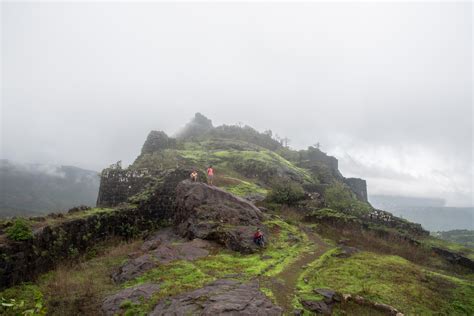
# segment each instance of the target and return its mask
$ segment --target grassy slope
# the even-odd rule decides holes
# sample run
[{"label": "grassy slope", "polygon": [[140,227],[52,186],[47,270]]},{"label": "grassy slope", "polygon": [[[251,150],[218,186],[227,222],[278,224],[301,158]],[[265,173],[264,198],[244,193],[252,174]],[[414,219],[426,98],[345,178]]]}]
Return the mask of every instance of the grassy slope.
[{"label": "grassy slope", "polygon": [[[474,313],[474,303],[472,299],[474,295],[474,283],[448,275],[430,271],[421,266],[417,265],[397,256],[384,255],[367,252],[358,253],[349,258],[339,258],[334,256],[338,250],[334,249],[314,262],[310,266],[300,277],[299,284],[299,298],[308,299],[316,299],[321,298],[312,291],[316,288],[330,288],[345,293],[360,295],[373,301],[391,305],[410,315],[446,314],[451,315],[469,315]],[[305,278],[309,283],[304,282]]]},{"label": "grassy slope", "polygon": [[298,167],[276,153],[256,145],[240,141],[218,140],[210,140],[202,142],[188,142],[183,144],[181,149],[167,149],[161,152],[143,155],[138,158],[133,165],[134,168],[148,167],[172,168],[178,165],[184,165],[204,171],[209,165],[213,165],[216,173],[215,184],[225,189],[234,194],[244,196],[254,193],[260,194],[264,196],[268,193],[268,183],[259,179],[254,177],[250,178],[243,175],[238,169],[238,165],[254,165],[262,175],[271,170],[275,170],[286,174],[290,174],[304,182],[311,183],[316,182],[308,170]]}]

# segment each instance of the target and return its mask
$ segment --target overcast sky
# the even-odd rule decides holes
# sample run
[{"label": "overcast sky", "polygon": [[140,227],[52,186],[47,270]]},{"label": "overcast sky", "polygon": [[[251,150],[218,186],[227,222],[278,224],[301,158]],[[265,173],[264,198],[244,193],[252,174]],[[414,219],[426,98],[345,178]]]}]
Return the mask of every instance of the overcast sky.
[{"label": "overcast sky", "polygon": [[153,129],[174,133],[198,111],[212,119],[215,125],[243,122],[262,131],[269,128],[275,133],[290,138],[292,148],[304,148],[319,141],[323,150],[337,157],[343,175],[367,178],[369,194],[394,194],[445,198],[450,205],[473,205],[472,10],[470,2],[460,3],[392,3],[234,4],[98,3],[56,4],[1,3],[2,44],[2,146],[1,157],[16,161],[73,165],[98,170],[118,160],[131,163],[139,152],[148,132]]}]

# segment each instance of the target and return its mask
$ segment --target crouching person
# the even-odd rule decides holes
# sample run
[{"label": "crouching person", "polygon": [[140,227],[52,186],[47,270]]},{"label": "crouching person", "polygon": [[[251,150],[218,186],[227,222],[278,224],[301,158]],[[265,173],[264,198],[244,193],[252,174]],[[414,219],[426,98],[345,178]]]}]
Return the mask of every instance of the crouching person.
[{"label": "crouching person", "polygon": [[264,245],[264,236],[260,229],[258,227],[254,235],[253,239],[254,243],[261,247],[265,246]]}]

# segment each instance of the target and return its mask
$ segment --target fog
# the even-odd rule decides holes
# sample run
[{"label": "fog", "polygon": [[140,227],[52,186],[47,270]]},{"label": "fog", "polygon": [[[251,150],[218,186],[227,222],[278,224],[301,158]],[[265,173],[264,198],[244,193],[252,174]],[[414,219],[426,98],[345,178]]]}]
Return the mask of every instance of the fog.
[{"label": "fog", "polygon": [[369,194],[392,194],[443,198],[452,206],[473,205],[472,62],[472,5],[468,1],[455,3],[374,3],[251,4],[83,3],[1,3],[2,110],[1,115],[1,158],[22,162],[75,165],[79,167],[99,170],[118,160],[130,164],[139,152],[148,132],[153,129],[174,134],[198,111],[213,120],[214,125],[243,122],[261,131],[268,129],[291,140],[290,146],[297,149],[319,142],[323,151],[337,157],[343,175],[367,178]]}]

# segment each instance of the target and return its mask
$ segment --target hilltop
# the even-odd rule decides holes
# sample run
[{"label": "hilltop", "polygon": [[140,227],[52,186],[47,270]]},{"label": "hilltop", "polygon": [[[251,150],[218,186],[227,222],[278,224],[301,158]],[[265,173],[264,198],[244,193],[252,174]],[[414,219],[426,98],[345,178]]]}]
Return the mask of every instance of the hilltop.
[{"label": "hilltop", "polygon": [[[227,314],[267,315],[294,314],[374,315],[433,314],[466,315],[474,313],[474,250],[435,238],[419,225],[372,207],[367,200],[366,180],[344,177],[339,170],[337,159],[312,146],[304,150],[292,150],[268,131],[261,133],[248,126],[213,126],[212,121],[198,113],[177,136],[171,137],[162,131],[151,131],[135,161],[125,169],[119,162],[102,171],[96,208],[73,208],[68,213],[1,222],[0,228],[0,277],[5,305],[2,312],[12,316],[18,311],[32,309],[36,314],[67,315],[88,314],[122,315]],[[260,249],[251,239],[257,227],[266,235],[266,246]],[[206,184],[205,170],[211,164],[215,170],[214,186]],[[193,169],[199,172],[199,182],[191,182],[188,176]]]}]

